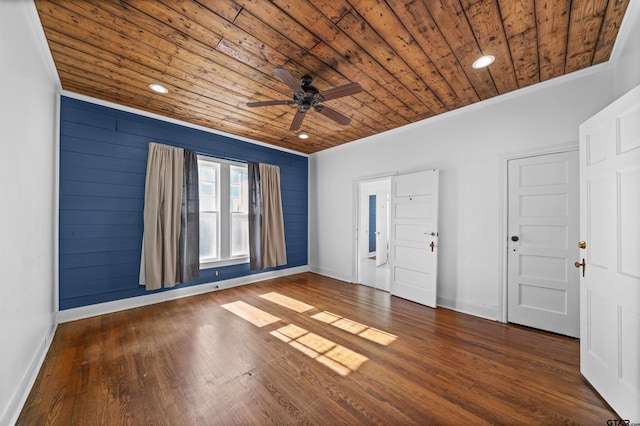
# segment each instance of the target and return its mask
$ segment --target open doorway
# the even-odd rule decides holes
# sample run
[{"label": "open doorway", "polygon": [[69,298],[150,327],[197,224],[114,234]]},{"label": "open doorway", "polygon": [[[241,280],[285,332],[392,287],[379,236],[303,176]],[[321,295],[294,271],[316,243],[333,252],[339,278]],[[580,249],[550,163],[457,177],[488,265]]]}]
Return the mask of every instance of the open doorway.
[{"label": "open doorway", "polygon": [[390,280],[388,259],[389,237],[389,209],[391,185],[391,178],[385,178],[358,182],[357,187],[358,208],[357,213],[357,236],[356,245],[357,249],[356,264],[357,276],[355,282],[386,291],[390,291]]}]

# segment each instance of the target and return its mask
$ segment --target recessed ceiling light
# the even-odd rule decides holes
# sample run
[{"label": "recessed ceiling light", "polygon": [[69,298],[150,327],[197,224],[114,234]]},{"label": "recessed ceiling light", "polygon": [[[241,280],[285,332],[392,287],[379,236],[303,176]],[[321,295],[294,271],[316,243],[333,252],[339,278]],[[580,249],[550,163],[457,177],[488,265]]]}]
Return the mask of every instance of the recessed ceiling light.
[{"label": "recessed ceiling light", "polygon": [[305,133],[301,133],[297,136],[301,139],[305,139],[309,138],[309,135]]},{"label": "recessed ceiling light", "polygon": [[158,93],[164,94],[168,93],[168,89],[163,86],[159,84],[154,83],[149,85],[150,89]]},{"label": "recessed ceiling light", "polygon": [[486,67],[493,63],[495,61],[495,57],[492,55],[486,55],[479,58],[473,62],[472,66],[474,69],[478,69]]}]

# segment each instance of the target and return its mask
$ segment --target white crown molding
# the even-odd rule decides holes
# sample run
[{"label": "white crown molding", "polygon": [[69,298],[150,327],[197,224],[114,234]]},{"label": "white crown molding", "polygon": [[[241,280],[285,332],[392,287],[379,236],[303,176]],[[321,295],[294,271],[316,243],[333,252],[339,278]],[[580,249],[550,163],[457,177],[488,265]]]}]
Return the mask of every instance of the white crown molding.
[{"label": "white crown molding", "polygon": [[308,158],[309,155],[301,152],[258,141],[218,130],[165,116],[118,104],[65,90],[61,90],[61,95],[71,98],[122,111],[131,113],[190,128],[242,141],[280,151]]}]

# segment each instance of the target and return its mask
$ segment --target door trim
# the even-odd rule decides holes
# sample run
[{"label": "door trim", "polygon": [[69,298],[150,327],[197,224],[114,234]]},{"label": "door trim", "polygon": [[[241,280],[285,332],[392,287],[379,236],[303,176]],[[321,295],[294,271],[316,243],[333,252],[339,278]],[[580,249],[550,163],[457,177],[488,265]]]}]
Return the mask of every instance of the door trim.
[{"label": "door trim", "polygon": [[498,232],[498,252],[499,266],[497,320],[504,323],[508,323],[507,312],[507,289],[508,279],[507,262],[508,252],[507,248],[508,228],[508,163],[512,160],[579,150],[579,142],[577,140],[567,143],[506,154],[500,156],[499,167],[499,201],[498,219],[499,223]]}]

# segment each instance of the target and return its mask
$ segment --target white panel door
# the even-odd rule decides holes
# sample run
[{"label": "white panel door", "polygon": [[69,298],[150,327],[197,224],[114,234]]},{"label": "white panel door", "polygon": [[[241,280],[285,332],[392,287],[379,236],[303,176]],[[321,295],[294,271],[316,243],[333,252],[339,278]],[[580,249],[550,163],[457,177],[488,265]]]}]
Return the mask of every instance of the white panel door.
[{"label": "white panel door", "polygon": [[436,308],[437,286],[438,200],[439,170],[428,171],[396,176],[392,181],[390,264],[391,294],[432,307]]},{"label": "white panel door", "polygon": [[585,246],[576,265],[581,270],[581,328],[580,332],[581,372],[621,418],[634,423],[640,423],[640,150],[640,85],[580,126],[580,237]]},{"label": "white panel door", "polygon": [[579,337],[579,274],[573,266],[579,250],[577,244],[579,233],[579,184],[578,151],[571,151],[512,160],[508,164],[509,209],[508,218],[509,227],[508,256],[508,321],[519,324],[574,337]]},{"label": "white panel door", "polygon": [[376,267],[384,265],[388,260],[388,211],[389,195],[388,191],[376,191]]}]

